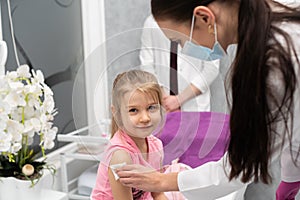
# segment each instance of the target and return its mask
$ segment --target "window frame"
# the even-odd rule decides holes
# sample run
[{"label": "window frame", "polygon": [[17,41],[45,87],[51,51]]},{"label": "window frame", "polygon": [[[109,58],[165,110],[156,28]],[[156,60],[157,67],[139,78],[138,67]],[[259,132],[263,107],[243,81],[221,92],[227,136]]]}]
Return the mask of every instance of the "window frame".
[{"label": "window frame", "polygon": [[[101,53],[101,59],[92,59],[90,64],[95,67],[85,67],[86,93],[88,124],[89,127],[92,126],[103,119],[108,119],[109,116],[108,111],[108,100],[107,73],[106,68],[107,64],[106,55],[105,42],[106,38],[105,31],[105,10],[104,1],[94,0],[82,0],[81,3],[82,14],[83,48],[84,59],[85,63],[89,61],[89,56],[94,53]],[[90,135],[95,135],[100,134],[94,129],[90,129],[89,132]],[[102,90],[97,90],[97,86],[101,85]],[[99,75],[102,77],[99,80]]]}]

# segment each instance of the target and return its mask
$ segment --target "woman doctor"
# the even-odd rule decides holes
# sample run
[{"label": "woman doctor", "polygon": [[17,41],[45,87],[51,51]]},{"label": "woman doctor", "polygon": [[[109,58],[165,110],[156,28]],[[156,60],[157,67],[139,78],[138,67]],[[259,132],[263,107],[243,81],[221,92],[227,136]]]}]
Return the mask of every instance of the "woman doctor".
[{"label": "woman doctor", "polygon": [[[194,169],[177,173],[163,174],[155,172],[145,172],[145,167],[128,165],[117,171],[121,182],[125,185],[149,191],[167,191],[178,190],[182,192],[187,199],[213,199],[223,196],[241,188],[252,182],[258,182],[257,187],[267,187],[273,183],[274,191],[262,192],[255,199],[275,199],[275,189],[277,199],[293,199],[299,190],[300,182],[300,160],[299,156],[300,144],[300,74],[299,70],[300,48],[300,9],[287,7],[270,0],[151,0],[152,13],[161,28],[171,29],[191,36],[190,40],[186,41],[176,34],[165,33],[169,39],[179,41],[183,47],[183,53],[205,60],[226,59],[227,55],[225,51],[233,44],[238,44],[236,56],[228,75],[229,88],[227,93],[230,110],[230,127],[231,135],[228,150],[220,161],[207,163]],[[274,177],[279,174],[273,170],[281,165],[280,185],[277,183]]]}]

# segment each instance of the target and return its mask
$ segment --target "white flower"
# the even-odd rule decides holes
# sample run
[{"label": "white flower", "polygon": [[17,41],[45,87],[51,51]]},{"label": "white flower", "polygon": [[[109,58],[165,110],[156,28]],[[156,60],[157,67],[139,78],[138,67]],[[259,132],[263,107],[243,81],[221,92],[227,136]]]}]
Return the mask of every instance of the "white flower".
[{"label": "white flower", "polygon": [[34,83],[44,83],[44,77],[41,71],[39,70],[37,70],[36,73],[33,71],[32,70],[33,78],[30,80]]},{"label": "white flower", "polygon": [[30,69],[28,65],[21,65],[17,70],[18,76],[21,77],[27,78],[31,77],[30,71],[29,71]]},{"label": "white flower", "polygon": [[23,88],[24,84],[20,82],[16,82],[10,81],[9,80],[8,85],[12,91],[15,91],[17,93],[21,93]]},{"label": "white flower", "polygon": [[6,80],[5,81],[5,76],[1,75],[0,76],[0,94],[1,94],[8,89],[6,89],[8,86],[8,84]]},{"label": "white flower", "polygon": [[29,146],[33,143],[35,136],[40,137],[40,144],[43,149],[52,149],[55,145],[54,141],[57,133],[57,127],[53,127],[54,116],[57,112],[55,109],[55,105],[52,90],[44,82],[44,74],[39,70],[36,71],[32,70],[30,74],[30,69],[28,65],[22,65],[15,71],[8,72],[4,75],[0,76],[0,153],[6,153],[2,155],[15,154],[25,146],[30,150]]},{"label": "white flower", "polygon": [[4,101],[10,105],[11,107],[24,106],[26,105],[26,102],[24,96],[21,94],[16,93],[18,92],[13,91],[11,92],[5,97]]},{"label": "white flower", "polygon": [[11,145],[11,141],[12,137],[11,134],[7,134],[4,132],[0,132],[0,152],[4,152],[9,151]]},{"label": "white flower", "polygon": [[0,100],[0,115],[7,115],[11,112],[11,108],[9,104],[1,99]]},{"label": "white flower", "polygon": [[12,108],[11,112],[9,118],[10,116],[10,119],[20,122],[22,121],[22,117],[23,109],[22,107],[14,107],[16,108]]},{"label": "white flower", "polygon": [[18,78],[18,73],[15,71],[11,71],[13,72],[7,72],[6,77],[7,79],[14,80]]},{"label": "white flower", "polygon": [[56,136],[58,129],[57,127],[54,127],[52,128],[46,133],[44,137],[48,140],[53,140],[57,137]]},{"label": "white flower", "polygon": [[7,125],[6,122],[8,120],[8,116],[6,115],[0,114],[0,132],[5,130]]},{"label": "white flower", "polygon": [[55,143],[51,140],[45,140],[44,143],[44,148],[47,149],[52,149],[55,145]]},{"label": "white flower", "polygon": [[38,118],[38,114],[37,117],[35,117],[36,115],[37,110],[34,110],[36,109],[32,106],[26,105],[28,106],[24,107],[24,115],[25,119]]},{"label": "white flower", "polygon": [[18,152],[22,147],[21,143],[19,143],[15,142],[15,144],[14,142],[11,148],[11,152]]},{"label": "white flower", "polygon": [[53,94],[52,90],[45,84],[43,84],[44,92],[45,96],[52,96]]},{"label": "white flower", "polygon": [[50,113],[54,110],[55,104],[54,106],[54,101],[52,96],[45,96],[45,100],[44,101],[43,106],[46,112]]},{"label": "white flower", "polygon": [[33,119],[26,120],[24,126],[23,134],[25,134],[29,136],[29,137],[33,137],[35,133],[35,132],[39,132],[41,129],[41,125],[40,121],[36,118],[31,118]]},{"label": "white flower", "polygon": [[15,134],[20,133],[24,130],[24,126],[21,122],[9,119],[7,121],[7,127],[6,129],[8,133]]}]

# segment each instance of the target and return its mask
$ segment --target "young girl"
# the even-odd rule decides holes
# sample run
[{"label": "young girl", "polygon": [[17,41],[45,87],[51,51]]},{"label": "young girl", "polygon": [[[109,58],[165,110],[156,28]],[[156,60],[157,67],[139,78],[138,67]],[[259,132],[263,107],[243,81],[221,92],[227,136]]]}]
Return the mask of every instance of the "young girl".
[{"label": "young girl", "polygon": [[151,134],[158,130],[162,121],[161,98],[161,91],[155,76],[147,72],[136,70],[132,70],[118,75],[113,83],[112,96],[112,136],[109,147],[106,150],[104,158],[99,165],[96,184],[90,199],[96,200],[123,199],[121,200],[132,199],[167,199],[163,193],[152,193],[124,186],[120,183],[114,175],[113,169],[113,165],[124,163],[129,164],[139,164],[153,168],[158,170],[162,168],[163,149],[161,141]]}]

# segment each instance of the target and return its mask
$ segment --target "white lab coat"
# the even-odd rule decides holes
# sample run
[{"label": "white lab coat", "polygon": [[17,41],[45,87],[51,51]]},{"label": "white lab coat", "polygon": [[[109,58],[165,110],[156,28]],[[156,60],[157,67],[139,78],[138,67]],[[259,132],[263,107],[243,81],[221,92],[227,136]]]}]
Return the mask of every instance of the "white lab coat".
[{"label": "white lab coat", "polygon": [[[292,127],[293,131],[292,146],[290,147],[288,137],[281,152],[282,132],[282,124],[277,125],[277,131],[279,134],[275,139],[275,143],[273,147],[273,151],[270,166],[271,173],[274,179],[272,185],[267,185],[260,183],[257,184],[251,183],[248,187],[245,195],[239,195],[235,196],[235,199],[241,199],[270,200],[275,199],[275,192],[279,182],[282,180],[288,182],[293,182],[300,181],[300,158],[298,158],[296,165],[291,157],[290,149],[295,157],[299,151],[300,139],[300,81],[299,66],[296,66],[296,76],[298,79],[294,99],[294,122]],[[217,162],[210,162],[191,170],[180,172],[178,176],[178,183],[179,189],[187,199],[191,200],[195,199],[196,200],[200,199],[211,200],[216,199],[237,190],[242,190],[247,184],[242,183],[239,179],[233,180],[229,182],[226,174],[229,174],[230,170],[230,166],[227,160],[227,153]],[[300,25],[296,24],[282,23],[281,26],[292,36],[299,59],[300,59],[300,44],[299,40],[300,34]],[[280,89],[280,79],[275,72],[270,74],[269,80],[273,87]],[[280,162],[281,164],[281,170],[280,167]],[[297,197],[299,198],[299,193]]]},{"label": "white lab coat", "polygon": [[[202,92],[202,94],[184,103],[181,107],[181,111],[210,111],[210,95],[209,86],[218,75],[219,69],[219,61],[210,62],[206,62],[181,54],[181,48],[179,45],[178,50],[178,61],[177,59],[178,67],[178,89],[179,93],[192,83],[195,86]],[[161,30],[151,15],[145,21],[141,40],[142,46],[140,54],[141,69],[152,73],[156,75],[161,85],[165,86],[167,94],[169,92],[170,56],[170,41]]]}]

